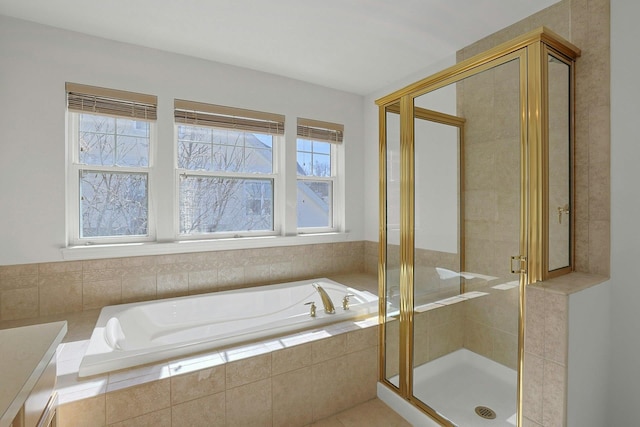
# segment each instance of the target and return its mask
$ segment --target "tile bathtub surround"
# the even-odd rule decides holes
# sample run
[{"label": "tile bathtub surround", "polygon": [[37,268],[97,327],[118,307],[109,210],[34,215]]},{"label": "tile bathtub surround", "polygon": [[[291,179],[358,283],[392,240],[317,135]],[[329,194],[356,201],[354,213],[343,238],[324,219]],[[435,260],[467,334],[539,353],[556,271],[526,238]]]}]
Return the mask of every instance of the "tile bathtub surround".
[{"label": "tile bathtub surround", "polygon": [[379,243],[372,241],[364,241],[364,272],[368,274],[378,274],[379,253]]},{"label": "tile bathtub surround", "polygon": [[[305,426],[376,398],[378,340],[377,316],[366,320],[334,324],[318,330],[308,331],[249,345],[203,354],[158,365],[146,366],[78,380],[71,366],[59,377],[58,390],[60,401],[58,425],[62,427],[142,425],[191,426]],[[78,352],[79,343],[66,343],[60,353],[61,362],[72,362],[75,354],[75,365],[79,364],[83,352]]]},{"label": "tile bathtub surround", "polygon": [[108,305],[187,295],[324,276],[332,274],[364,272],[365,241],[296,246],[136,257],[4,266],[0,266],[0,321],[25,319],[99,309]]}]

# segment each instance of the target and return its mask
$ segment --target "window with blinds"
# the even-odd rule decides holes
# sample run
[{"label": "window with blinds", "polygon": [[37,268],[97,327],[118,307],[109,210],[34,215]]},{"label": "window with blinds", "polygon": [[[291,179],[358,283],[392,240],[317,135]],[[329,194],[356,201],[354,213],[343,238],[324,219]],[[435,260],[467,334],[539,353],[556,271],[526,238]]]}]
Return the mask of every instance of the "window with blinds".
[{"label": "window with blinds", "polygon": [[73,83],[65,83],[68,138],[67,224],[69,245],[82,245],[155,241],[156,236],[172,236],[176,240],[263,236],[278,236],[341,231],[344,217],[343,165],[340,159],[344,142],[344,127],[339,124],[298,117],[295,129],[296,149],[285,149],[285,115],[174,98],[173,113],[174,147],[159,151],[157,142],[158,98],[153,95]]},{"label": "window with blinds", "polygon": [[177,168],[179,179],[179,234],[184,237],[197,237],[204,234],[231,235],[276,234],[279,221],[274,203],[278,196],[276,190],[279,177],[275,166],[279,148],[278,140],[284,133],[284,115],[181,100],[175,100],[174,107],[177,141]]},{"label": "window with blinds", "polygon": [[157,117],[157,100],[156,96],[71,83],[66,83],[67,109],[69,117],[70,165],[71,234],[70,241],[77,243],[99,243],[103,242],[149,240],[154,237],[149,211],[149,198],[151,159],[154,141],[153,134],[155,121]]},{"label": "window with blinds", "polygon": [[336,163],[337,145],[343,142],[344,127],[342,125],[309,119],[298,118],[297,123],[297,220],[299,229],[318,231],[333,229],[335,224],[335,199],[334,195],[337,181],[337,170]]}]

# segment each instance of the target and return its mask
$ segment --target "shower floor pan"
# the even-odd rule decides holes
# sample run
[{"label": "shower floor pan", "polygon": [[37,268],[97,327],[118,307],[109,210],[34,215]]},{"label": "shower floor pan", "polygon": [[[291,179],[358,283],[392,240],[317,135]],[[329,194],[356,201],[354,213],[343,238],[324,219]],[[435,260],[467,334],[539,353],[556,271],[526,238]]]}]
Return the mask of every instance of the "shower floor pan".
[{"label": "shower floor pan", "polygon": [[[414,371],[414,395],[433,409],[456,425],[461,427],[478,426],[512,427],[516,425],[516,408],[517,372],[469,350],[461,349],[418,367]],[[475,409],[480,406],[490,408],[495,414],[495,419],[486,419],[477,414]],[[394,377],[391,382],[396,384],[398,378]]]}]

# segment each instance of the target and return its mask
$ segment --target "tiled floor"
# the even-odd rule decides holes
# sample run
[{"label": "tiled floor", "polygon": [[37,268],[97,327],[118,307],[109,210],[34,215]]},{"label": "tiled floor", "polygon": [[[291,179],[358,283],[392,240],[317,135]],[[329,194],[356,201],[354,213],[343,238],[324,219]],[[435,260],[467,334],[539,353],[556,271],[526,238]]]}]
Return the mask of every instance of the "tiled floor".
[{"label": "tiled floor", "polygon": [[308,427],[412,427],[409,423],[396,413],[383,402],[376,398],[330,417],[313,423]]}]

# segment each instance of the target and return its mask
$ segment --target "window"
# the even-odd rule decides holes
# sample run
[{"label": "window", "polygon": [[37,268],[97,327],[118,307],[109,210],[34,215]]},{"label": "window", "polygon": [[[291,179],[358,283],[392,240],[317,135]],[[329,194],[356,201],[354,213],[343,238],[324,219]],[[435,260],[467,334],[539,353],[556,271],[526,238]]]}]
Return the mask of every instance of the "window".
[{"label": "window", "polygon": [[66,87],[69,116],[70,164],[69,182],[70,194],[70,240],[75,243],[151,240],[154,232],[149,212],[150,171],[152,166],[153,125],[156,118],[156,97],[128,92],[67,83]]},{"label": "window", "polygon": [[179,208],[179,235],[184,236],[196,236],[208,233],[239,235],[254,234],[276,234],[279,218],[274,216],[274,198],[278,180],[277,163],[278,137],[284,133],[284,117],[280,115],[180,100],[175,100],[175,120],[177,127],[177,161]]},{"label": "window", "polygon": [[299,118],[297,125],[297,220],[299,229],[318,230],[335,229],[335,199],[334,195],[337,183],[336,146],[343,141],[343,126],[331,123]]},{"label": "window", "polygon": [[[160,128],[160,141],[173,140],[175,145],[159,149],[156,138],[157,100],[155,96],[83,85],[67,83],[68,140],[67,221],[69,246],[160,241],[211,240],[211,247],[226,245],[225,239],[236,237],[273,236],[293,237],[298,234],[327,233],[317,241],[332,241],[331,232],[343,230],[344,190],[342,153],[343,125],[298,118],[296,142],[285,146],[285,119],[283,115],[175,99],[173,133],[165,125]],[[263,239],[258,245],[278,245],[275,240]],[[147,252],[165,251],[156,247]]]}]

